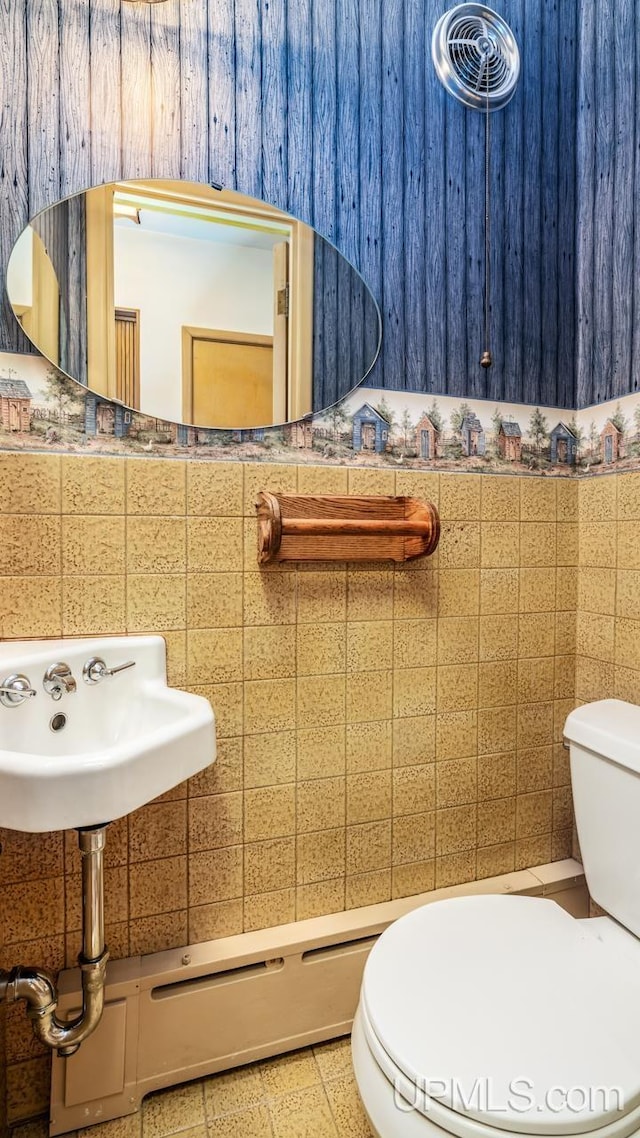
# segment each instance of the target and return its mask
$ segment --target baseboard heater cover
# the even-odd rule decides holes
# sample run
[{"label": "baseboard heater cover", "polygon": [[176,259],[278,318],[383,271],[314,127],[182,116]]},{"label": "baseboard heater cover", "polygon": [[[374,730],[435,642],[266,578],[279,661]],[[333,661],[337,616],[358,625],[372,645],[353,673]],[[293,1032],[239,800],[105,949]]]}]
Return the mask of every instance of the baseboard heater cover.
[{"label": "baseboard heater cover", "polygon": [[[156,1090],[348,1034],[355,1014],[365,960],[378,935],[394,920],[418,906],[448,897],[487,893],[515,893],[551,897],[577,916],[588,916],[588,898],[581,864],[568,860],[408,898],[182,948],[114,962],[108,966],[105,1012],[99,1028],[70,1059],[53,1058],[50,1131],[51,1137],[137,1112],[144,1096]],[[60,1012],[72,1017],[81,1006],[77,969],[60,974]]]}]

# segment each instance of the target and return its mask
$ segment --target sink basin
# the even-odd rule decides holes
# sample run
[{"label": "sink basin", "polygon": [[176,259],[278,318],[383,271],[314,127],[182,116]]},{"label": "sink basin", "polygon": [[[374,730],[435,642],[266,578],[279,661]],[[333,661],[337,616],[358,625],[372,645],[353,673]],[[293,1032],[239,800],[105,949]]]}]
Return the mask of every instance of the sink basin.
[{"label": "sink basin", "polygon": [[[0,643],[0,685],[17,673],[27,676],[37,694],[15,706],[0,705],[0,826],[33,833],[105,824],[135,810],[211,764],[216,756],[214,715],[207,699],[166,686],[166,644],[160,636],[126,636]],[[48,666],[63,662],[69,665],[77,690],[65,692],[56,700],[44,690],[43,678]],[[111,669],[132,660],[136,665],[88,683],[83,676],[84,665],[97,656]]]}]

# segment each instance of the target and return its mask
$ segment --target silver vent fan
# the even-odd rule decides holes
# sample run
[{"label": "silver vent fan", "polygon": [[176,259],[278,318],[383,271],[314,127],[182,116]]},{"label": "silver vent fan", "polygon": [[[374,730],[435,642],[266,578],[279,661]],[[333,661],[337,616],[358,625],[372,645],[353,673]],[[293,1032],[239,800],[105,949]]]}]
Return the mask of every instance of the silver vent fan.
[{"label": "silver vent fan", "polygon": [[500,15],[481,3],[463,3],[443,14],[436,25],[432,37],[432,55],[437,74],[447,91],[468,108],[485,111],[497,110],[505,106],[514,94],[520,72],[520,60],[518,46],[512,31]]}]

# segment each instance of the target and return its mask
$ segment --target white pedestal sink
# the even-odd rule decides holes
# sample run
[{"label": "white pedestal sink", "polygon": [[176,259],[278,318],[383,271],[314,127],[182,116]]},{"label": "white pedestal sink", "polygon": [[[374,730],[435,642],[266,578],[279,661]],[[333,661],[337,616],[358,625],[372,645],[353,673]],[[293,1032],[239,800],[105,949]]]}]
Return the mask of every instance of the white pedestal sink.
[{"label": "white pedestal sink", "polygon": [[[0,687],[15,674],[26,676],[35,695],[8,706],[0,705],[0,827],[33,832],[93,827],[117,819],[164,793],[212,763],[216,755],[214,715],[207,699],[166,686],[166,646],[161,636],[126,636],[0,643]],[[55,698],[44,688],[46,670],[62,662],[68,665],[76,690],[54,690]],[[108,672],[131,660],[135,665],[109,676]],[[97,657],[107,668],[86,668]]]}]

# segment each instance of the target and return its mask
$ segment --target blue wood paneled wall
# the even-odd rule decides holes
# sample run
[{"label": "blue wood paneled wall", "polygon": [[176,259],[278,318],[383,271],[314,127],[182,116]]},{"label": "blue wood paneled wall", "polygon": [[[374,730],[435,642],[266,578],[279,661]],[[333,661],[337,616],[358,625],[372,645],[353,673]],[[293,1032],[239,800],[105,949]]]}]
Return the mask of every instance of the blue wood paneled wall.
[{"label": "blue wood paneled wall", "polygon": [[[369,382],[382,386],[568,406],[574,400],[577,0],[492,0],[513,26],[523,51],[523,79],[510,106],[493,117],[493,370],[484,373],[478,364],[482,341],[483,120],[443,93],[430,61],[430,32],[449,0],[171,0],[152,6],[121,0],[0,0],[0,269],[27,217],[60,197],[101,181],[137,176],[166,176],[217,181],[284,207],[314,225],[360,268],[382,307],[384,332],[383,351]],[[13,350],[25,348],[4,300],[0,347]],[[614,249],[601,234],[594,238],[600,272],[608,265],[624,276]],[[612,143],[611,123],[598,129],[598,163],[604,169]],[[598,319],[592,355],[601,357],[604,310]],[[584,1],[586,9],[609,11],[614,0]],[[626,328],[630,314],[617,311],[609,292],[609,311]],[[625,78],[616,71],[600,82],[618,87]],[[623,190],[611,181],[606,189],[612,205]],[[632,0],[615,0],[618,9],[632,9]],[[610,36],[601,51],[612,50]]]},{"label": "blue wood paneled wall", "polygon": [[640,102],[636,85],[640,70],[640,10],[633,0],[583,0],[579,44],[579,111],[578,115],[576,263],[577,301],[576,378],[577,405],[581,407],[637,391],[640,383],[640,165],[638,158],[640,143]]}]

